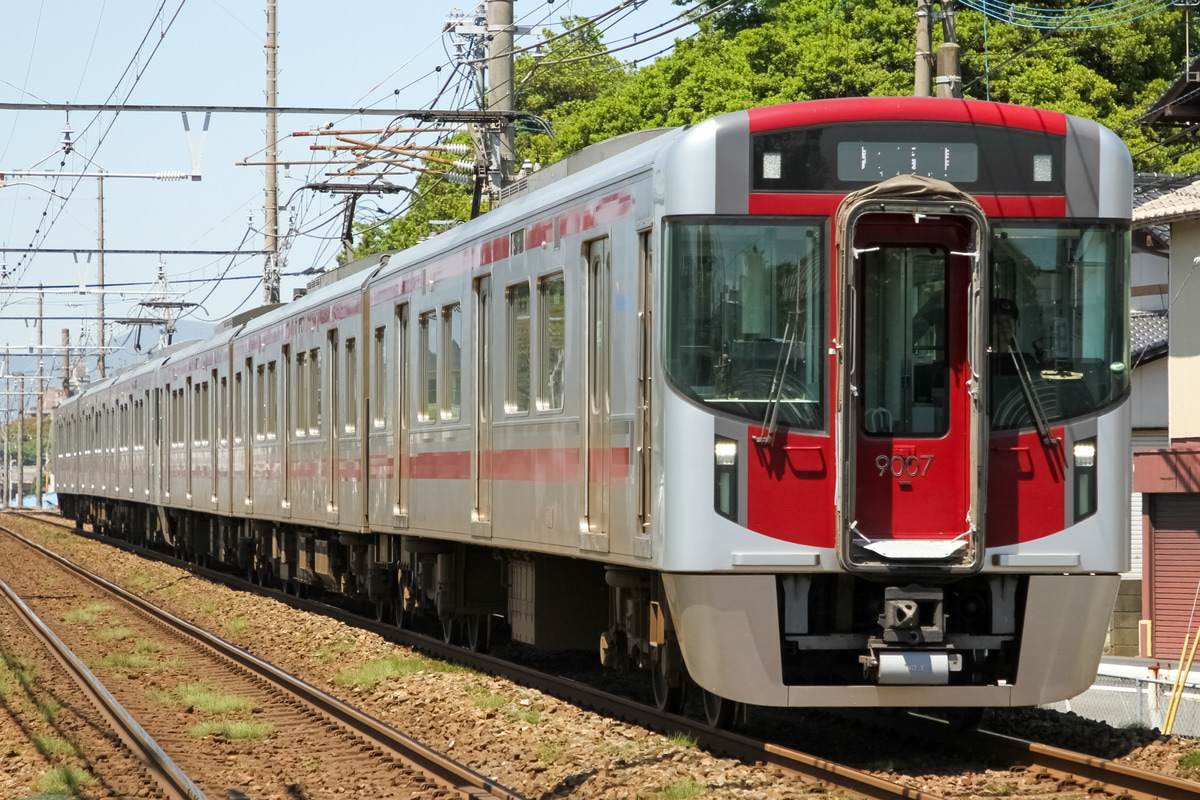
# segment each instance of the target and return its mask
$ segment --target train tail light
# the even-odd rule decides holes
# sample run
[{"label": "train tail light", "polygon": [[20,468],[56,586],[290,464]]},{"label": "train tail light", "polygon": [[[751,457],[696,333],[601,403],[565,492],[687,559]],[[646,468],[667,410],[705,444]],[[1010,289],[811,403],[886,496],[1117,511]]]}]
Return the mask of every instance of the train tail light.
[{"label": "train tail light", "polygon": [[734,521],[738,520],[738,445],[737,440],[716,436],[714,448],[714,510],[723,516]]}]

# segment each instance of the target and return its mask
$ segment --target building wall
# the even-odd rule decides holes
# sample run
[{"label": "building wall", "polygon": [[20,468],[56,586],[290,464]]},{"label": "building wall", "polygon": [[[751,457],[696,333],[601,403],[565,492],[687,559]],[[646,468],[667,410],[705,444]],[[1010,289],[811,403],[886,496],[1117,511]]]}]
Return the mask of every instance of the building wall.
[{"label": "building wall", "polygon": [[1167,309],[1168,259],[1160,253],[1135,250],[1132,255],[1131,268],[1131,308],[1136,310],[1159,311]]},{"label": "building wall", "polygon": [[[1169,431],[1172,442],[1183,440],[1200,440],[1200,404],[1195,400],[1200,394],[1200,313],[1171,313],[1169,321]],[[1194,259],[1200,258],[1200,219],[1174,222],[1171,229],[1170,285],[1171,309],[1200,309],[1200,275],[1194,280],[1189,280],[1200,267]]]}]

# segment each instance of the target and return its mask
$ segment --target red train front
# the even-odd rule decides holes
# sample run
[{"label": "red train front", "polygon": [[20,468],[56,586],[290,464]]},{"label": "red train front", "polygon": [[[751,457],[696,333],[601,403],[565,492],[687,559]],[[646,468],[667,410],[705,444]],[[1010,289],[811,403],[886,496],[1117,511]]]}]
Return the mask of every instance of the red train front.
[{"label": "red train front", "polygon": [[[1131,172],[1129,154],[1114,134],[1091,122],[1059,114],[981,102],[881,98],[803,103],[727,115],[691,129],[660,158],[664,238],[662,355],[667,381],[661,397],[664,501],[662,576],[681,653],[712,714],[732,700],[767,705],[985,706],[1034,704],[1072,696],[1091,684],[1121,571],[1127,568],[1128,420],[1127,290]],[[658,679],[660,701],[671,704],[669,668]],[[700,502],[712,471],[713,503]]]}]

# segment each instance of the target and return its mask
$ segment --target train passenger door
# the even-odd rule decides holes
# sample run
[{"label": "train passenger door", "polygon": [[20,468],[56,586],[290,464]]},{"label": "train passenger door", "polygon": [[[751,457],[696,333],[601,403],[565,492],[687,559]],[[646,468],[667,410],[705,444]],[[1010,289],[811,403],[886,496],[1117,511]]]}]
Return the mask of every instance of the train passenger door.
[{"label": "train passenger door", "polygon": [[841,556],[848,569],[879,571],[901,568],[960,572],[980,569],[983,537],[980,509],[984,436],[980,389],[984,315],[979,304],[986,266],[986,220],[966,203],[887,204],[877,200],[839,217],[838,240],[844,243],[841,338],[844,345],[841,423]]},{"label": "train passenger door", "polygon": [[327,505],[327,522],[336,523],[340,520],[339,507],[339,465],[340,453],[339,442],[341,435],[342,416],[339,387],[340,375],[339,338],[337,329],[331,329],[327,335],[328,392],[330,421],[328,437],[328,481],[326,489]]},{"label": "train passenger door", "polygon": [[395,307],[395,356],[393,360],[393,371],[392,388],[394,401],[392,406],[394,418],[393,429],[395,433],[393,478],[395,482],[393,490],[395,523],[397,527],[408,528],[409,456],[409,423],[407,415],[408,382],[407,359],[408,305],[402,304]]},{"label": "train passenger door", "polygon": [[492,295],[490,275],[475,279],[475,349],[476,355],[474,432],[472,470],[474,503],[473,507],[472,534],[478,537],[491,537],[492,473],[492,405],[491,320]]},{"label": "train passenger door", "polygon": [[583,508],[585,523],[584,549],[607,552],[609,525],[609,483],[611,479],[611,410],[609,390],[610,362],[610,328],[611,268],[610,241],[607,237],[586,243],[586,277],[587,309],[586,313],[585,414],[584,434],[586,443],[583,464],[585,474]]},{"label": "train passenger door", "polygon": [[282,423],[279,433],[281,469],[280,494],[280,514],[286,518],[291,516],[290,490],[291,486],[290,476],[291,444],[294,434],[294,403],[292,380],[292,347],[288,344],[282,344],[281,351],[282,390],[279,396],[282,400]]},{"label": "train passenger door", "polygon": [[654,492],[652,480],[652,427],[653,423],[652,402],[652,343],[653,327],[652,304],[653,282],[652,259],[652,231],[639,231],[638,354],[637,421],[636,429],[637,455],[637,524],[634,541],[635,555],[649,558],[652,554],[651,543]]}]

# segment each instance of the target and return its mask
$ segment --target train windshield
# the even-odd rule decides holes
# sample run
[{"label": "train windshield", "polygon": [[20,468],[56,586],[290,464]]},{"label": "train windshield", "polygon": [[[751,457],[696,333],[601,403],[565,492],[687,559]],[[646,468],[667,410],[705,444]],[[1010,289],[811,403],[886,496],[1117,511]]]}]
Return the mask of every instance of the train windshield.
[{"label": "train windshield", "polygon": [[824,427],[825,311],[824,225],[819,221],[790,218],[711,218],[668,220],[666,232],[666,337],[664,357],[667,372],[674,385],[691,398],[719,410],[760,423],[764,421],[774,386],[782,384],[778,393],[778,422],[796,429],[819,430]]},{"label": "train windshield", "polygon": [[990,413],[992,429],[1003,430],[1034,425],[1029,401],[1020,385],[1024,379],[1050,423],[1092,413],[1121,400],[1129,385],[1128,315],[1129,233],[1126,226],[1106,223],[1042,224],[1029,223],[993,227],[992,248],[992,330],[989,345]]}]

